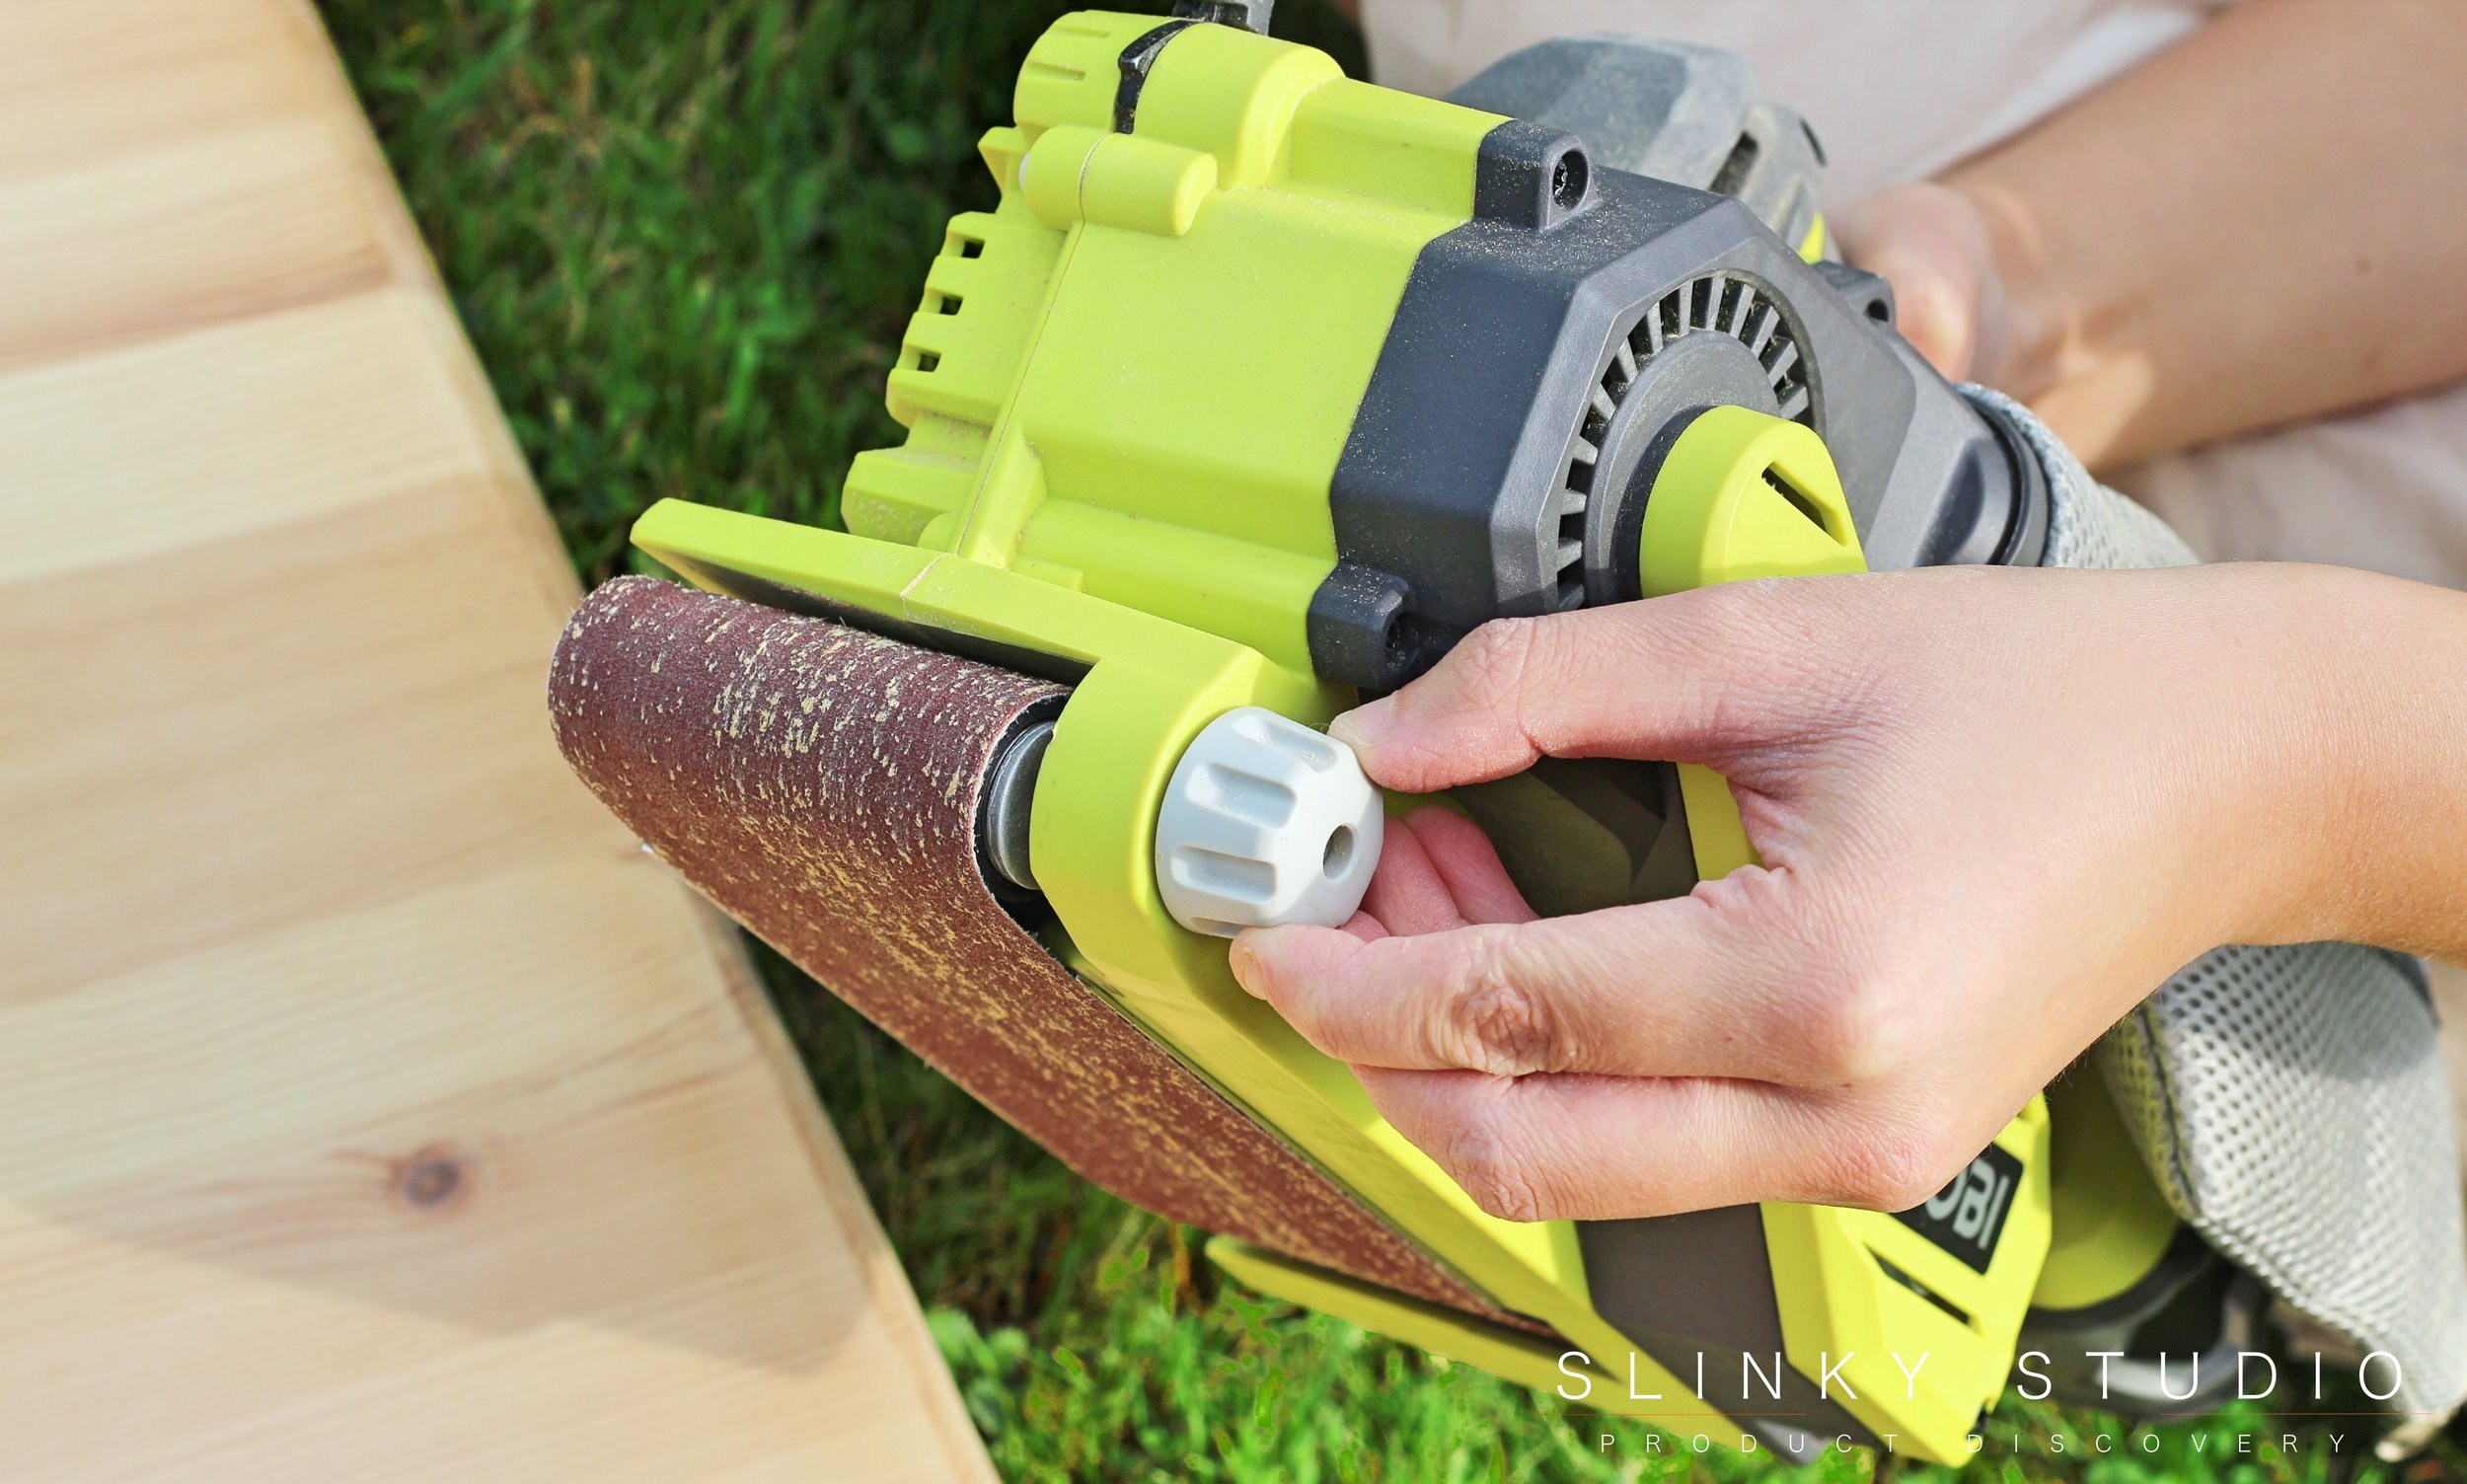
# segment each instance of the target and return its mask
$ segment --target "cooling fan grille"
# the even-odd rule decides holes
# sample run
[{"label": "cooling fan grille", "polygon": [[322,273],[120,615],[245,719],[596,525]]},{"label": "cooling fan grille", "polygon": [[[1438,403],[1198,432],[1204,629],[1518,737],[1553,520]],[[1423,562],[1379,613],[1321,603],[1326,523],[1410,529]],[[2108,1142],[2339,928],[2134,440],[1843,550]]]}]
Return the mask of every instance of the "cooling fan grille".
[{"label": "cooling fan grille", "polygon": [[1581,607],[1585,592],[1582,571],[1586,519],[1596,473],[1609,429],[1623,398],[1658,354],[1673,342],[1691,334],[1721,334],[1739,342],[1761,367],[1782,416],[1812,425],[1812,400],[1800,349],[1778,305],[1753,280],[1716,271],[1687,280],[1657,299],[1624,335],[1616,339],[1596,380],[1566,463],[1557,499],[1558,608]]}]

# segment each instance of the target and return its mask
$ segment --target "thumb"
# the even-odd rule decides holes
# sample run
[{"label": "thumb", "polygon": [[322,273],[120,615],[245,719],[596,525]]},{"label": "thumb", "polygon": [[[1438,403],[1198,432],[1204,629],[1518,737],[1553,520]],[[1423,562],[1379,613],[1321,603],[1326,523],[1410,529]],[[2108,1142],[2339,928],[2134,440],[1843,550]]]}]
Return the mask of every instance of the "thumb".
[{"label": "thumb", "polygon": [[1950,380],[1972,380],[1987,375],[1995,357],[2002,304],[1988,233],[1975,202],[1959,189],[1932,183],[1918,183],[1889,187],[1841,212],[1836,226],[1846,257],[1858,266],[1885,277],[1895,290],[1897,328],[1917,351]]},{"label": "thumb", "polygon": [[1835,680],[1809,639],[1834,629],[1845,577],[1767,579],[1537,618],[1493,621],[1467,635],[1430,671],[1396,692],[1335,718],[1328,734],[1354,748],[1371,779],[1388,788],[1421,794],[1521,772],[1542,756],[1602,756],[1720,764],[1757,742],[1797,734],[1822,716]]}]

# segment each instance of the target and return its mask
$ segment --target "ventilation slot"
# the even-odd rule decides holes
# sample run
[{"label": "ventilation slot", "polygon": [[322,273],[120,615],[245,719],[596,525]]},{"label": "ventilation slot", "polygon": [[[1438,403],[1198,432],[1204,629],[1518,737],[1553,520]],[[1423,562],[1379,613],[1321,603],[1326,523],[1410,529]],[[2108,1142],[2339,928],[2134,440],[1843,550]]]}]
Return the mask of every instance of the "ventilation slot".
[{"label": "ventilation slot", "polygon": [[1889,1280],[1923,1298],[1964,1326],[1971,1326],[1972,1320],[1969,1314],[1870,1248],[1869,1255]]},{"label": "ventilation slot", "polygon": [[1736,196],[1753,170],[1760,152],[1760,147],[1756,139],[1743,133],[1739,138],[1707,187],[1713,193]]}]

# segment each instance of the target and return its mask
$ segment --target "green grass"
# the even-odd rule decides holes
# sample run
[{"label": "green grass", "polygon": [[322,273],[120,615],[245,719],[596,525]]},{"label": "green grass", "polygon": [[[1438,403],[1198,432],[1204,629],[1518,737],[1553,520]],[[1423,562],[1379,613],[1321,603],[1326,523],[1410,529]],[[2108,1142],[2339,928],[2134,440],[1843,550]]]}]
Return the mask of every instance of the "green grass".
[{"label": "green grass", "polygon": [[[650,500],[671,494],[802,520],[829,520],[850,455],[896,438],[879,391],[946,214],[993,201],[973,141],[1004,117],[1016,59],[1061,5],[1045,0],[328,0],[324,13],[585,582],[634,568],[624,529]],[[1193,1261],[1195,1237],[1094,1191],[767,952],[765,973],[999,1464],[1014,1479],[1580,1480],[1757,1477],[1769,1470],[1738,1458],[1650,1452],[1641,1426],[1561,1419],[1556,1402],[1214,1284]],[[2134,1451],[2083,1466],[2099,1419],[2010,1403],[1995,1422],[2037,1446],[1994,1450],[1961,1474],[1972,1479],[2317,1481],[2336,1477],[2315,1432],[2295,1454],[2236,1459],[2232,1421],[2169,1429],[2156,1460]],[[1287,0],[1279,28],[1327,46],[1359,72],[1359,44],[1323,5]],[[1867,1479],[1873,1460],[1854,1453],[1813,1471],[1824,1479]],[[2453,1450],[2407,1477],[2454,1476]],[[1606,1426],[1619,1441],[1607,1455],[1593,1447]]]}]

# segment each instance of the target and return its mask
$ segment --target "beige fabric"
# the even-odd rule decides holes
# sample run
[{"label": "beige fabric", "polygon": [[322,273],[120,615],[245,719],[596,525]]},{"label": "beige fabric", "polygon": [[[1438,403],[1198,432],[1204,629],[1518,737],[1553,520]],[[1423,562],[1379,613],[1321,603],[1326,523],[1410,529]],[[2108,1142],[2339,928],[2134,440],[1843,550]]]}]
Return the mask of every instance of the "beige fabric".
[{"label": "beige fabric", "polygon": [[1375,71],[1383,83],[1418,92],[1443,94],[1502,54],[1550,37],[1592,32],[1678,37],[1742,52],[1753,60],[1766,95],[1800,111],[1815,124],[1832,157],[1827,195],[1837,204],[1894,182],[1918,178],[2012,133],[2197,29],[2221,0],[1364,0],[1364,20]]},{"label": "beige fabric", "polygon": [[[1922,177],[2008,136],[2199,30],[2225,0],[1364,0],[1374,70],[1389,85],[1442,94],[1503,53],[1553,36],[1600,30],[1683,37],[1747,53],[1767,95],[1805,113],[1825,140],[1831,160],[1826,197],[1834,207],[1885,185]],[[2309,559],[2355,566],[2467,587],[2467,384],[2373,410],[2295,426],[2109,474],[2107,481],[2162,514],[2205,559]]]},{"label": "beige fabric", "polygon": [[2449,1072],[2455,1125],[2467,1131],[2467,967],[2428,960],[2427,967],[2436,1016],[2439,1021],[2443,1053]]},{"label": "beige fabric", "polygon": [[2110,473],[2107,482],[2160,513],[2206,560],[2302,559],[2357,567],[2454,587],[2467,587],[2467,383],[2365,410],[2289,426]]}]

